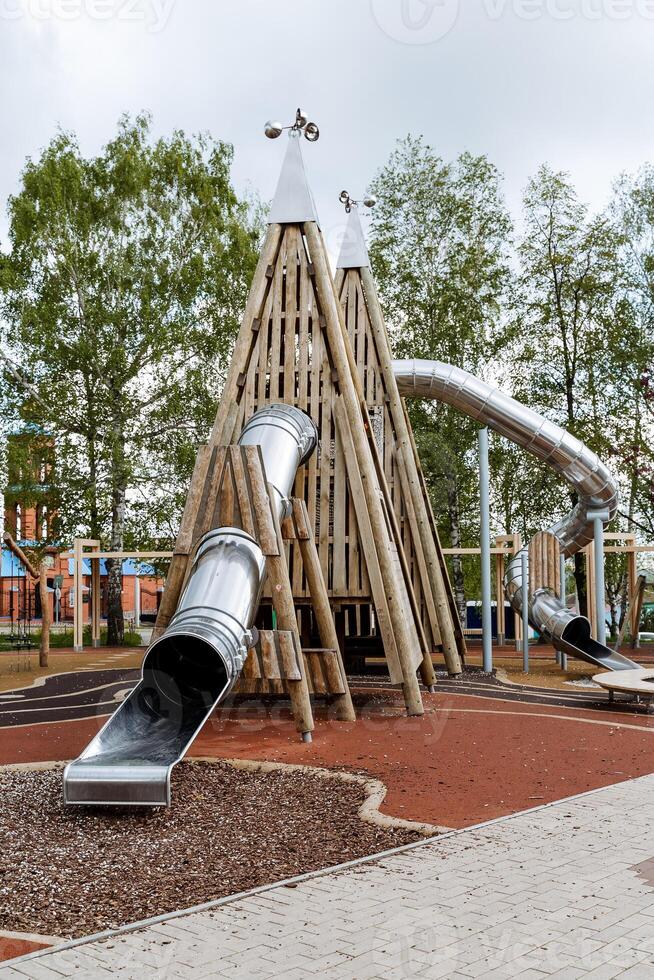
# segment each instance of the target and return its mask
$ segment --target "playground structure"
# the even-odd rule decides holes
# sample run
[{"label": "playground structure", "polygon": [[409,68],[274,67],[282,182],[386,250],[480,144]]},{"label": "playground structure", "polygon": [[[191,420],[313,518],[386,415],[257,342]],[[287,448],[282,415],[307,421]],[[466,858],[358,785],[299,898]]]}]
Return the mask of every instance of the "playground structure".
[{"label": "playground structure", "polygon": [[[615,645],[616,649],[623,647],[627,633],[631,649],[638,649],[640,645],[639,630],[647,588],[646,576],[638,573],[638,555],[654,553],[654,544],[637,544],[635,534],[622,532],[604,532],[603,557],[609,554],[621,555],[626,558],[625,608]],[[523,550],[521,534],[496,535],[495,546],[489,548],[495,584],[495,595],[499,600],[496,605],[496,643],[501,648],[508,637],[503,585],[506,563]],[[582,549],[585,561],[585,571],[589,597],[598,599],[594,573],[595,559],[595,545],[592,541]],[[559,574],[555,581],[556,591],[562,602],[567,603],[566,586],[566,555],[560,554],[559,559]],[[478,547],[443,547],[443,555],[472,556],[482,556],[483,548]],[[592,636],[597,636],[597,619],[598,601],[589,601],[588,606],[588,616]],[[516,649],[523,648],[522,617],[514,616],[514,637]],[[470,628],[463,631],[467,636],[482,635],[483,629]],[[566,657],[557,652],[557,661],[565,667]],[[531,566],[535,572],[540,555],[535,556]],[[549,572],[554,573],[552,563]]]},{"label": "playground structure", "polygon": [[[142,563],[154,559],[169,559],[173,553],[162,551],[102,551],[101,540],[76,538],[71,551],[62,556],[72,561],[73,569],[72,604],[73,610],[73,647],[76,653],[84,649],[84,606],[85,602],[84,567],[86,562],[90,567],[90,588],[88,592],[88,601],[90,616],[91,646],[96,647],[100,646],[101,632],[101,608],[102,604],[101,581],[101,563],[109,559]],[[136,628],[140,625],[141,611],[141,587],[138,576],[134,575],[133,592],[134,616],[133,624]]]},{"label": "playground structure", "polygon": [[[571,556],[592,542],[601,558],[604,525],[614,517],[618,501],[617,488],[609,471],[594,453],[563,429],[462,369],[435,361],[394,361],[393,368],[402,395],[440,400],[495,430],[540,459],[565,478],[578,494],[578,502],[570,513],[546,532],[541,532],[529,545],[528,564],[531,568],[529,589],[523,579],[522,550],[513,556],[507,567],[504,583],[507,597],[518,613],[526,606],[530,623],[560,651],[597,665],[617,669],[635,669],[638,665],[607,647],[603,641],[592,637],[590,620],[568,610],[561,598],[560,555]],[[603,562],[595,561],[595,573],[602,599],[602,618],[604,597]]]},{"label": "playground structure", "polygon": [[[289,512],[286,504],[298,470],[313,454],[318,443],[316,427],[307,415],[292,406],[273,404],[256,412],[242,431],[236,450],[216,452],[215,489],[192,529],[197,544],[187,580],[170,623],[149,648],[144,662],[142,679],[77,761],[67,767],[64,778],[65,800],[70,803],[166,804],[170,802],[170,773],[214,707],[232,689],[242,673],[249,651],[259,642],[261,658],[250,656],[250,669],[244,678],[256,680],[259,667],[267,680],[286,681],[298,727],[307,742],[313,727],[307,673],[313,677],[315,691],[320,671],[308,671],[299,640],[290,582],[285,564],[280,520],[295,517],[297,535],[313,544],[306,522],[306,511],[299,500]],[[319,651],[322,662],[322,692],[334,695],[342,719],[353,719],[353,710],[338,644]],[[252,628],[266,574],[271,579],[273,602],[281,629],[257,635]],[[315,550],[304,568],[317,609],[332,620]],[[235,512],[249,532],[233,524]],[[332,640],[333,625],[323,633]],[[207,530],[207,523],[221,525]]]},{"label": "playground structure", "polygon": [[[466,646],[456,613],[445,561],[402,397],[437,398],[489,426],[548,463],[577,489],[580,501],[570,515],[512,555],[504,580],[513,609],[566,653],[617,671],[638,666],[592,637],[588,619],[572,614],[561,600],[560,554],[571,555],[592,542],[601,550],[603,526],[614,514],[618,499],[612,477],[597,457],[568,433],[464,371],[433,361],[393,362],[356,208],[345,191],[341,197],[349,209],[348,232],[333,280],[300,150],[300,136],[317,139],[300,110],[292,127],[268,124],[268,136],[290,128],[290,138],[264,243],[209,443],[199,449],[155,629],[138,685],[80,757],[65,769],[64,788],[67,803],[166,805],[170,802],[170,774],[215,706],[236,688],[289,695],[298,731],[308,741],[313,727],[310,692],[328,697],[342,721],[355,717],[342,656],[348,644],[376,639],[393,683],[400,685],[408,715],[424,712],[418,676],[429,690],[436,684],[431,654],[441,653],[451,676],[460,675]],[[529,588],[524,573],[531,562]]]}]

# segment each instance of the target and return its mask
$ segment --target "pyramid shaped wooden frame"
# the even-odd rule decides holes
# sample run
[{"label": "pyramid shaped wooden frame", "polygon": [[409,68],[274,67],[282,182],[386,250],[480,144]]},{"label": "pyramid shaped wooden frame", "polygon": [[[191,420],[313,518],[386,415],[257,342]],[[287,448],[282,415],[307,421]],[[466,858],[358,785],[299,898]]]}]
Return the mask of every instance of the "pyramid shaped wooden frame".
[{"label": "pyramid shaped wooden frame", "polygon": [[441,649],[450,675],[461,674],[466,649],[447,569],[405,405],[399,393],[393,372],[390,342],[374,281],[363,243],[355,252],[361,264],[338,267],[335,278],[335,286],[376,437],[387,483],[389,488],[416,599],[421,612],[423,629],[433,650]]},{"label": "pyramid shaped wooden frame", "polygon": [[[291,141],[273,208],[275,220],[269,224],[208,446],[200,448],[156,625],[156,635],[164,629],[175,611],[192,552],[194,528],[215,476],[216,448],[233,444],[252,415],[266,404],[281,402],[294,405],[311,415],[319,431],[319,449],[298,472],[292,496],[306,504],[308,526],[314,530],[318,561],[332,606],[356,610],[356,626],[367,616],[380,636],[391,680],[401,686],[408,714],[422,714],[423,708],[417,672],[430,690],[435,683],[431,649],[441,644],[451,673],[460,672],[459,651],[451,617],[448,621],[448,590],[441,556],[427,547],[428,531],[434,539],[433,514],[430,521],[404,411],[394,380],[390,383],[390,347],[366,340],[376,319],[368,314],[362,337],[370,355],[358,365],[343,310],[330,269],[296,141]],[[379,398],[393,403],[393,436],[387,445],[379,445],[366,398],[366,376],[379,379]],[[300,610],[313,603],[297,540],[286,545],[293,600]],[[389,471],[390,460],[400,456],[414,463]],[[386,472],[395,480],[391,494]],[[372,293],[364,294],[370,310]]]}]

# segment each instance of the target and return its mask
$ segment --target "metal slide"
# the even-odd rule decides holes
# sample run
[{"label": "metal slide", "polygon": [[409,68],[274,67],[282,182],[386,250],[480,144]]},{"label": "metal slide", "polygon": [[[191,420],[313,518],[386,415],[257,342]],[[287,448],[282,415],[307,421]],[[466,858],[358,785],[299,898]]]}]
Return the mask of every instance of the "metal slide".
[{"label": "metal slide", "polygon": [[[145,656],[141,680],[78,759],[68,765],[64,773],[64,798],[66,803],[104,805],[170,805],[170,777],[172,768],[184,755],[212,710],[232,689],[242,669],[252,638],[251,631],[266,573],[266,560],[254,539],[238,528],[224,527],[210,531],[200,542],[186,587],[167,629],[150,647]],[[305,413],[288,405],[270,405],[255,414],[243,430],[238,445],[260,445],[266,474],[281,518],[298,469],[311,455],[318,442],[316,426]]]},{"label": "metal slide", "polygon": [[[570,557],[593,540],[593,511],[607,511],[609,521],[614,517],[618,503],[617,487],[609,471],[594,453],[565,430],[464,370],[437,361],[414,359],[393,362],[393,369],[401,396],[440,400],[502,435],[540,459],[565,478],[578,494],[578,502],[572,511],[548,530],[557,538],[562,553]],[[588,618],[570,612],[551,589],[538,589],[527,596],[530,623],[558,649],[577,658],[610,670],[634,669],[639,665],[591,638]],[[504,581],[506,596],[514,609],[521,614],[523,601],[522,555],[521,551],[509,561]]]}]

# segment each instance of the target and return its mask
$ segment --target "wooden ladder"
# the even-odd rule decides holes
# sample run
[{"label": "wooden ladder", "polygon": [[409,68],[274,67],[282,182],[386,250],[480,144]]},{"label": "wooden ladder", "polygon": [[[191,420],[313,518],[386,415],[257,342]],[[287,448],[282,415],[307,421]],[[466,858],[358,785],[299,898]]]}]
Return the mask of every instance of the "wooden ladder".
[{"label": "wooden ladder", "polygon": [[[202,496],[193,502],[194,515],[185,510],[183,522],[190,531],[184,567],[182,588],[189,576],[193,557],[202,538],[208,531],[218,527],[239,527],[256,541],[266,559],[266,577],[277,628],[257,630],[257,643],[248,653],[241,675],[234,689],[235,694],[271,694],[288,696],[297,730],[305,741],[310,741],[314,723],[310,694],[327,696],[334,706],[337,720],[354,720],[355,715],[325,583],[305,502],[294,498],[289,503],[289,514],[279,523],[272,488],[267,484],[260,446],[216,446],[211,455]],[[302,650],[285,546],[290,540],[297,541],[322,647]]]}]

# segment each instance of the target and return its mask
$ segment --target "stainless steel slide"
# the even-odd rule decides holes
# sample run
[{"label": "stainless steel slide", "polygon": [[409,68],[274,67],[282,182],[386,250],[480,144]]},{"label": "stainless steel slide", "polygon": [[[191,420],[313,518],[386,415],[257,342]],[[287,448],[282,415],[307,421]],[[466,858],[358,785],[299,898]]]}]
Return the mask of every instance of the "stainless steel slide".
[{"label": "stainless steel slide", "polygon": [[[617,487],[609,471],[594,453],[565,430],[464,370],[437,361],[416,359],[393,362],[393,369],[401,396],[440,400],[484,425],[488,426],[537,457],[566,479],[578,493],[578,502],[572,511],[548,530],[558,539],[562,553],[570,557],[593,540],[593,520],[589,515],[594,511],[608,511],[608,521],[615,515],[618,503]],[[550,589],[538,589],[527,596],[530,623],[558,649],[578,658],[611,670],[632,669],[639,665],[591,638],[589,620],[570,611]],[[522,552],[509,561],[505,578],[505,593],[513,608],[520,612],[524,601],[522,575]]]},{"label": "stainless steel slide", "polygon": [[[64,798],[66,803],[104,805],[170,805],[170,777],[172,768],[183,756],[212,710],[235,685],[252,640],[251,631],[265,578],[266,560],[254,539],[238,528],[223,527],[210,531],[200,542],[187,583],[167,630],[150,646],[143,662],[142,679],[77,760],[67,766],[64,775]],[[285,405],[272,405],[258,411],[246,425],[239,440],[239,445],[260,445],[266,473],[281,517],[298,469],[312,454],[318,442],[315,424],[301,410]]]}]

